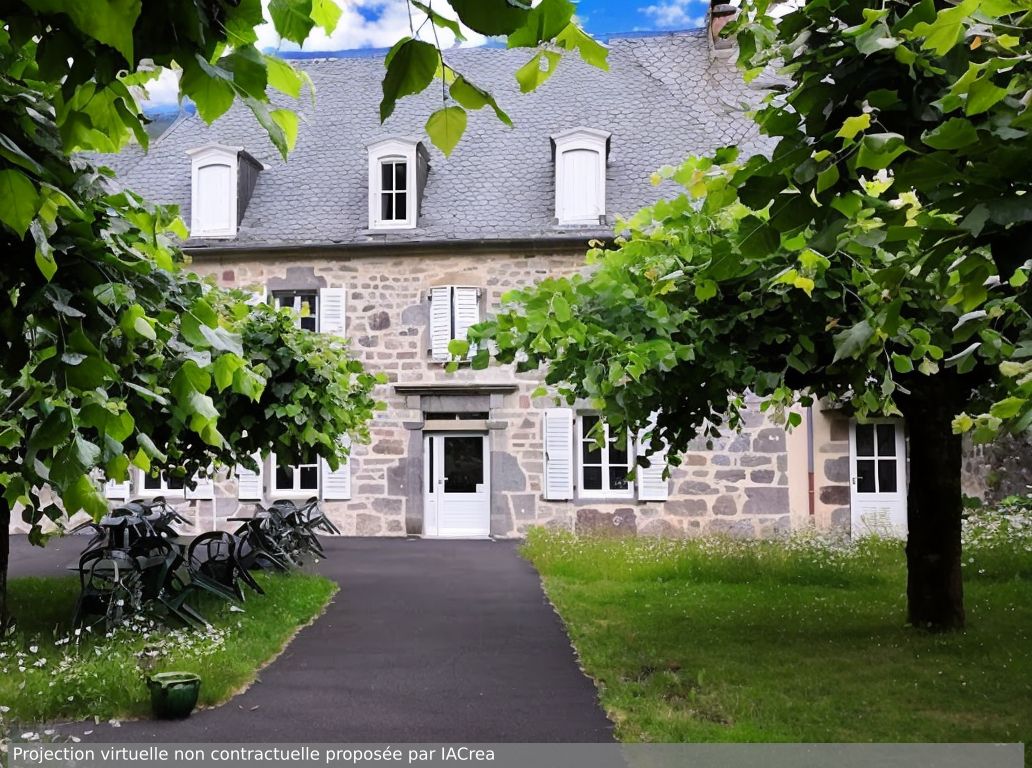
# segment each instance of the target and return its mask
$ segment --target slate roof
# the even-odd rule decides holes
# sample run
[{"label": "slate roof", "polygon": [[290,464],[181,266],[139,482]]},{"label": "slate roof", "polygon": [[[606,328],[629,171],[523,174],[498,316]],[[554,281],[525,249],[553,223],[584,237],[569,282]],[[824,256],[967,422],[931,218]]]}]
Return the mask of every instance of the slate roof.
[{"label": "slate roof", "polygon": [[743,84],[732,60],[711,56],[704,30],[610,39],[609,73],[589,66],[573,55],[565,56],[556,73],[533,94],[519,94],[513,72],[530,58],[529,51],[486,48],[448,51],[445,60],[492,92],[514,122],[513,130],[503,126],[488,109],[471,114],[467,133],[449,159],[426,141],[431,166],[417,229],[385,233],[367,230],[367,144],[390,134],[425,138],[424,121],[441,103],[438,88],[402,100],[387,124],[379,125],[378,110],[384,66],[380,55],[311,59],[295,62],[311,76],[316,90],[315,104],[305,95],[291,106],[302,115],[296,148],[285,163],[248,110],[237,105],[210,127],[193,114],[180,119],[144,154],[138,151],[109,159],[123,184],[156,202],[179,205],[185,221],[190,217],[190,163],[186,150],[211,142],[241,146],[265,165],[234,241],[192,239],[187,246],[220,248],[457,241],[586,239],[612,234],[609,228],[559,228],[554,219],[554,172],[550,135],[581,125],[612,132],[607,181],[607,214],[629,214],[678,188],[653,187],[649,177],[660,166],[737,141],[745,149],[762,147],[752,122],[744,115],[743,104],[758,95]]}]

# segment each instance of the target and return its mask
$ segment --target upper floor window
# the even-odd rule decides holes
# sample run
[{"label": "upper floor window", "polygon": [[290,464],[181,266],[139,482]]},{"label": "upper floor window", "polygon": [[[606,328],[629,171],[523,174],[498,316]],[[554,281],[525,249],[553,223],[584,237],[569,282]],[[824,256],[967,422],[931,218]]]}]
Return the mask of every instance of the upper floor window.
[{"label": "upper floor window", "polygon": [[611,135],[607,132],[586,128],[576,128],[552,136],[555,161],[556,217],[559,225],[598,225],[604,222],[606,214],[606,166]]},{"label": "upper floor window", "polygon": [[[449,342],[456,339],[466,340],[468,329],[481,321],[480,289],[474,287],[458,286],[440,286],[430,289],[430,350],[432,359],[445,362],[452,357],[448,349]],[[475,351],[471,347],[469,355]]]},{"label": "upper floor window", "polygon": [[388,138],[369,145],[369,228],[374,229],[403,229],[416,227],[419,213],[420,197],[429,167],[427,152],[421,143],[413,139],[399,138]]},{"label": "upper floor window", "polygon": [[231,238],[236,237],[238,225],[253,191],[261,165],[240,147],[210,144],[187,151],[192,163],[191,180],[192,188],[190,237]]}]

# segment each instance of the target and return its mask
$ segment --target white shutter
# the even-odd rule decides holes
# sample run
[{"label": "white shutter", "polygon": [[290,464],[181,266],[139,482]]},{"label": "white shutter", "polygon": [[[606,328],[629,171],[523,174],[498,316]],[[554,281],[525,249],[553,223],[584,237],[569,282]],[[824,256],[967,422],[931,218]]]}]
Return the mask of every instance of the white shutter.
[{"label": "white shutter", "polygon": [[256,454],[254,457],[258,464],[259,471],[257,473],[241,465],[237,467],[236,472],[238,479],[238,499],[243,500],[261,501],[264,495],[262,471],[263,467],[261,456]]},{"label": "white shutter", "polygon": [[213,500],[215,496],[215,491],[214,480],[211,478],[201,478],[196,478],[196,485],[195,490],[185,489],[185,498],[199,500]]},{"label": "white shutter", "polygon": [[[669,493],[669,481],[662,476],[666,466],[667,449],[664,442],[662,449],[649,455],[650,466],[646,468],[639,465],[635,467],[638,499],[644,501],[664,501],[668,499]],[[637,456],[645,455],[649,446],[645,436],[654,429],[656,424],[656,417],[654,413],[650,418],[648,425],[639,432],[636,444]]]},{"label": "white shutter", "polygon": [[[466,340],[469,327],[481,321],[480,310],[479,289],[468,287],[455,287],[454,293],[455,339]],[[469,352],[470,357],[476,352],[475,347],[471,346]]]},{"label": "white shutter", "polygon": [[246,302],[252,306],[267,303],[268,297],[268,289],[264,286],[259,286],[258,290],[252,292],[252,298]]},{"label": "white shutter", "polygon": [[346,288],[324,288],[319,290],[319,332],[341,336],[346,336]]},{"label": "white shutter", "polygon": [[107,481],[104,485],[104,494],[106,498],[116,500],[127,500],[131,494],[130,483],[128,479],[124,482],[118,482],[111,480]]},{"label": "white shutter", "polygon": [[434,360],[445,361],[449,360],[448,344],[452,338],[451,332],[452,310],[452,291],[450,286],[432,287],[430,302],[430,343],[431,355]]},{"label": "white shutter", "polygon": [[333,471],[325,460],[320,459],[321,484],[322,496],[323,500],[351,500],[351,469],[354,455],[350,454],[346,463],[340,465],[337,470]]},{"label": "white shutter", "polygon": [[544,468],[543,495],[546,500],[568,500],[573,498],[573,410],[566,408],[550,408],[545,410],[543,418]]}]

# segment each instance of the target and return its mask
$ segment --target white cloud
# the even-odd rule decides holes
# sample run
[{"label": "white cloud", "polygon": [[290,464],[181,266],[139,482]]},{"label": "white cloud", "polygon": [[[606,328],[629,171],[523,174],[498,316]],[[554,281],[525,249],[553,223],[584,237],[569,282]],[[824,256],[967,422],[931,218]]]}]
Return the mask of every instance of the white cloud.
[{"label": "white cloud", "polygon": [[665,0],[654,4],[639,8],[639,12],[650,18],[655,25],[660,28],[691,28],[703,26],[705,22],[705,13],[700,14],[705,8],[705,4],[695,0]]},{"label": "white cloud", "polygon": [[[320,28],[315,28],[303,46],[279,38],[271,22],[264,24],[257,29],[259,49],[286,52],[302,50],[307,52],[332,51],[378,48],[388,48],[404,36],[411,35],[414,25],[417,37],[432,42],[437,42],[445,49],[456,45],[455,35],[448,29],[434,28],[424,15],[414,9],[411,24],[407,0],[336,0],[343,11],[333,35],[328,35]],[[148,84],[149,98],[143,101],[144,107],[161,107],[176,104],[178,92],[178,79],[176,73],[165,70],[159,80]],[[466,39],[462,46],[474,46],[484,44],[486,37],[465,28],[463,32]],[[442,15],[451,15],[450,6],[444,5],[437,9]],[[268,19],[268,0],[263,1]]]}]

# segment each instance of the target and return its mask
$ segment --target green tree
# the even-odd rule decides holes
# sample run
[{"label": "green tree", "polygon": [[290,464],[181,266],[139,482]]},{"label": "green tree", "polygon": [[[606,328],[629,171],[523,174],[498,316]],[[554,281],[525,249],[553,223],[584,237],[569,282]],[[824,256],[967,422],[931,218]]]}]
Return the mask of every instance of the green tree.
[{"label": "green tree", "polygon": [[[7,625],[6,587],[11,513],[18,507],[40,543],[40,520],[84,510],[96,517],[107,511],[97,476],[123,480],[131,466],[187,478],[273,451],[307,461],[318,454],[335,466],[346,458],[345,437],[364,439],[377,379],[349,357],[342,341],[302,333],[287,314],[249,304],[245,294],[222,291],[189,272],[175,242],[186,234],[173,209],[152,206],[118,185],[90,158],[122,149],[132,139],[147,146],[146,121],[133,94],[166,67],[180,70],[180,96],[193,100],[202,119],[213,122],[239,100],[247,106],[285,157],[296,140],[299,120],[293,111],[271,104],[271,89],[298,98],[307,81],[303,72],[255,47],[257,27],[266,21],[262,0],[6,0],[0,7],[0,240],[6,259],[0,283],[0,631]],[[491,107],[504,123],[509,120],[490,95],[447,64],[440,47],[415,38],[419,29],[445,27],[461,33],[458,25],[426,4],[411,0],[414,36],[401,39],[386,58],[381,119],[389,117],[397,100],[442,80],[444,105],[427,120],[427,132],[443,151],[451,151],[465,128],[466,110]],[[565,50],[605,67],[605,51],[576,25],[570,0],[543,0],[536,8],[518,0],[452,0],[453,15],[482,34],[508,36],[509,44],[539,49],[516,75],[526,91],[548,78]],[[282,39],[302,44],[317,26],[331,34],[342,14],[333,0],[270,0],[267,14]]]},{"label": "green tree", "polygon": [[590,252],[587,276],[548,280],[507,297],[512,306],[472,335],[481,344],[473,366],[486,366],[491,355],[522,370],[544,366],[560,398],[587,398],[615,425],[641,426],[658,410],[653,437],[680,451],[698,434],[738,427],[746,390],[762,397],[764,409],[795,425],[800,420],[790,407],[826,397],[858,415],[901,414],[907,421],[910,457],[908,568],[908,619],[916,626],[945,629],[964,626],[961,557],[961,434],[973,429],[975,440],[988,440],[1003,430],[1025,431],[1032,422],[1032,324],[1027,284],[1032,244],[1032,14],[1026,0],[963,0],[959,3],[889,0],[874,8],[859,0],[810,0],[775,22],[767,0],[746,4],[734,26],[747,78],[765,71],[780,80],[753,117],[772,142],[771,155],[740,158],[732,147],[657,174],[685,186],[685,192],[618,223],[615,246]]}]

